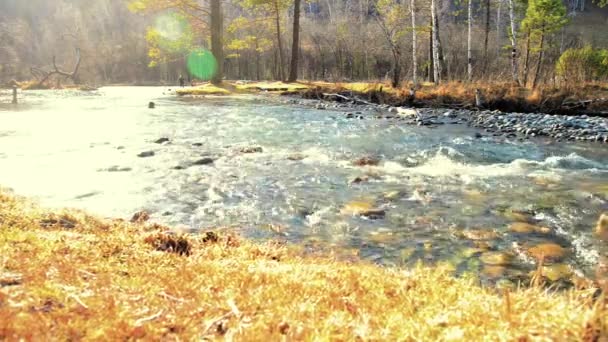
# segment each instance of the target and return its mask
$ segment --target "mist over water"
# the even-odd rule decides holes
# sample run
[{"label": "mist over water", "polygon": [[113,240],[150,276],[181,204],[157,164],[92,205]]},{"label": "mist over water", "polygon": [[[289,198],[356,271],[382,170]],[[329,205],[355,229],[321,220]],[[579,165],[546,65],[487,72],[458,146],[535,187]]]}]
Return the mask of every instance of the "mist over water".
[{"label": "mist over water", "polygon": [[[46,206],[82,208],[106,216],[128,217],[137,210],[149,210],[155,221],[198,229],[226,227],[253,238],[276,238],[309,245],[357,252],[362,257],[384,264],[408,265],[420,260],[432,263],[447,259],[462,271],[481,268],[477,257],[462,255],[475,244],[458,233],[467,230],[497,231],[490,243],[491,250],[512,252],[515,245],[527,247],[543,242],[555,242],[574,251],[565,262],[588,274],[605,248],[590,235],[600,213],[608,209],[608,151],[600,144],[557,143],[540,140],[523,142],[497,137],[474,138],[476,130],[456,124],[433,128],[405,126],[396,121],[372,119],[347,120],[343,112],[288,105],[273,97],[248,96],[179,100],[164,88],[112,87],[89,93],[73,91],[28,92],[19,110],[9,106],[0,107],[0,183],[21,194],[36,197]],[[526,212],[538,225],[552,228],[549,235],[511,233],[507,227],[513,220],[505,212]],[[374,219],[344,214],[343,207],[354,200],[385,210],[384,218]],[[523,257],[517,257],[509,269],[524,273],[533,266]],[[355,166],[353,161],[366,155],[380,158],[378,166]],[[261,153],[241,153],[242,148],[261,147]],[[215,161],[207,165],[191,165],[204,157]],[[139,158],[137,154],[153,150],[153,157]],[[356,177],[367,177],[367,182],[350,183]],[[170,143],[155,144],[160,137],[170,138]],[[149,101],[156,102],[156,109],[146,108]]]}]

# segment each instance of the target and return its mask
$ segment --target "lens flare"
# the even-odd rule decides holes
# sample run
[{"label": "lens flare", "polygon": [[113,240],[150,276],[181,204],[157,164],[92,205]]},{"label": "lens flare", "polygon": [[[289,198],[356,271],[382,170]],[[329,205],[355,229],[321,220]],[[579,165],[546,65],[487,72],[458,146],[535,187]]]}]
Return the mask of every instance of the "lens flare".
[{"label": "lens flare", "polygon": [[154,28],[159,33],[162,38],[172,41],[176,41],[182,38],[187,32],[188,28],[188,24],[186,20],[180,16],[173,13],[162,15],[156,18]]},{"label": "lens flare", "polygon": [[189,54],[187,58],[187,66],[189,73],[202,80],[210,80],[216,73],[218,68],[218,64],[216,59],[210,51],[203,49],[197,49]]}]

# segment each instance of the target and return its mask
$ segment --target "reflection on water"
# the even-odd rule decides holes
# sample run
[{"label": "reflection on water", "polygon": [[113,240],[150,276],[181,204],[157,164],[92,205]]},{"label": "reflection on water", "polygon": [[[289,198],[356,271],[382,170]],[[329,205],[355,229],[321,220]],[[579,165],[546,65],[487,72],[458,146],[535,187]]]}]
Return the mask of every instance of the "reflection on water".
[{"label": "reflection on water", "polygon": [[[345,119],[344,112],[316,110],[303,106],[284,105],[277,99],[250,96],[229,98],[175,99],[164,88],[104,88],[95,93],[63,92],[27,92],[20,111],[4,106],[0,110],[0,184],[14,188],[18,193],[36,196],[46,205],[80,207],[108,216],[127,216],[140,209],[150,210],[157,221],[197,228],[228,226],[254,238],[282,238],[315,246],[334,247],[385,264],[410,264],[420,259],[428,262],[449,261],[458,271],[476,270],[488,278],[517,277],[532,269],[530,248],[549,241],[567,249],[554,263],[566,263],[589,274],[604,246],[590,235],[600,213],[608,209],[608,152],[604,145],[512,140],[499,137],[475,138],[475,131],[462,125],[448,125],[437,128],[404,126],[393,120],[363,120]],[[380,159],[378,165],[356,166],[353,161],[366,155]],[[153,157],[139,158],[139,153],[153,151]],[[383,214],[365,216],[365,210],[375,210]],[[156,109],[147,109],[148,101],[156,101]],[[170,142],[154,143],[161,137],[169,138]]]}]

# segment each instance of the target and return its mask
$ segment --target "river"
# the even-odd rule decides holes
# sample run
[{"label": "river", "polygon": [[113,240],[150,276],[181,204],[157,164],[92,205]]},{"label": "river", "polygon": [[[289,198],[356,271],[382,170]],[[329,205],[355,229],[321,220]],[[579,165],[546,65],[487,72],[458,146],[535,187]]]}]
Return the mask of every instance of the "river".
[{"label": "river", "polygon": [[[608,209],[608,149],[603,144],[510,139],[500,136],[476,137],[477,130],[461,124],[432,127],[406,126],[395,120],[373,119],[375,113],[362,112],[366,120],[347,119],[341,109],[317,110],[313,106],[286,103],[282,97],[260,96],[209,97],[196,99],[179,98],[161,87],[106,87],[94,92],[64,91],[29,91],[22,94],[20,106],[0,105],[0,184],[21,194],[37,198],[44,206],[81,208],[105,216],[128,217],[145,208],[156,222],[199,229],[223,227],[255,239],[282,239],[315,248],[339,250],[385,265],[412,265],[420,260],[427,263],[449,261],[459,272],[474,271],[491,281],[520,278],[535,267],[522,251],[540,243],[556,243],[571,252],[561,262],[590,276],[599,256],[608,251],[605,245],[591,234],[600,213]],[[377,207],[384,212],[379,218],[353,215],[343,207]],[[549,231],[512,232],[511,223],[520,221],[530,222]],[[486,262],[491,251],[515,256],[507,262]],[[379,160],[378,165],[358,166],[352,162],[367,155]],[[191,165],[207,157],[214,163],[199,165]],[[143,158],[137,154],[152,151],[155,155]],[[154,142],[163,136],[171,141],[161,144]],[[148,109],[149,100],[157,104],[155,109]],[[351,182],[358,176],[362,182]]]}]

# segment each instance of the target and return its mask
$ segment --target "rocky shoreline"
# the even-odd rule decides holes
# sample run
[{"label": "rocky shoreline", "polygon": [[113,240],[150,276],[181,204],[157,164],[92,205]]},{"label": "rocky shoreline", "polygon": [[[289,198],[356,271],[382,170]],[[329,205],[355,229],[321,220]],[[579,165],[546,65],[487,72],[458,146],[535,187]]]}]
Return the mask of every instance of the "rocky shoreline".
[{"label": "rocky shoreline", "polygon": [[404,124],[424,126],[437,126],[447,124],[463,124],[483,130],[492,135],[526,139],[526,138],[543,137],[552,139],[556,141],[583,141],[603,143],[608,143],[608,117],[582,115],[578,116],[545,114],[541,113],[507,113],[498,111],[461,109],[417,108],[397,107],[369,103],[335,102],[323,100],[293,100],[287,101],[299,105],[312,106],[320,110],[335,110],[346,111],[345,117],[349,119],[381,119],[398,120]]}]

